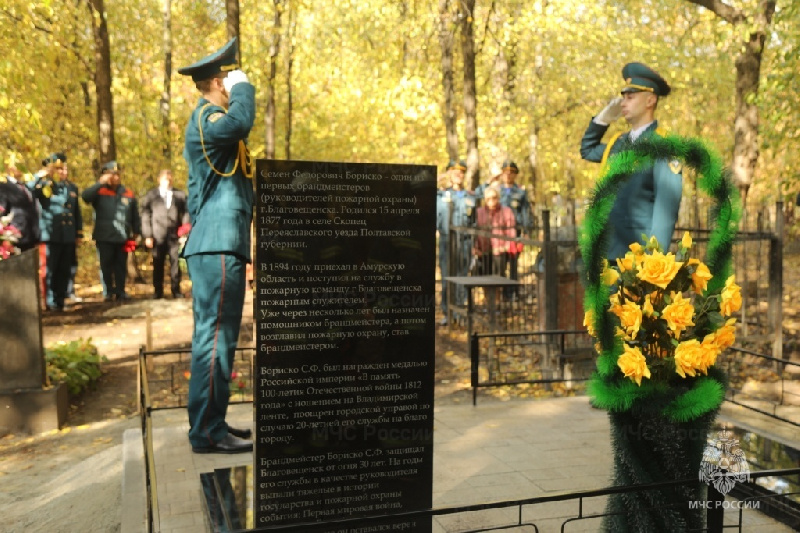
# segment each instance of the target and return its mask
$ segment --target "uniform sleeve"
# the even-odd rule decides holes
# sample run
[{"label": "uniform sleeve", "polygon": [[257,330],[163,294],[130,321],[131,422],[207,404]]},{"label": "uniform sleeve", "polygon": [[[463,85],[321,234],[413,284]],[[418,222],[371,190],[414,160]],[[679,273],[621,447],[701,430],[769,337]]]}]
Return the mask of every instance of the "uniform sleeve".
[{"label": "uniform sleeve", "polygon": [[98,182],[84,190],[81,196],[84,201],[89,204],[93,204],[97,197],[99,189],[104,185]]},{"label": "uniform sleeve", "polygon": [[[82,215],[80,206],[80,202],[75,197],[74,206],[74,216],[76,232],[77,238],[82,239],[83,237],[83,226]],[[79,193],[79,189],[75,185],[75,192],[77,196]]]},{"label": "uniform sleeve", "polygon": [[592,120],[583,135],[580,148],[581,157],[585,160],[595,162],[601,162],[603,154],[606,148],[606,144],[601,142],[602,138],[609,127],[598,124]]},{"label": "uniform sleeve", "polygon": [[649,234],[655,236],[661,246],[662,250],[666,252],[670,245],[677,220],[682,196],[682,176],[679,168],[675,173],[666,160],[657,160],[654,166],[654,189],[655,195],[651,230]]},{"label": "uniform sleeve", "polygon": [[44,193],[44,188],[51,186],[53,182],[46,176],[39,176],[28,185],[28,186],[31,191],[36,198],[40,200],[48,198],[48,195]]},{"label": "uniform sleeve", "polygon": [[246,139],[253,127],[255,116],[255,89],[250,83],[238,83],[232,88],[230,98],[228,111],[224,112],[215,106],[210,106],[202,112],[201,118],[203,142],[209,145],[228,145]]}]

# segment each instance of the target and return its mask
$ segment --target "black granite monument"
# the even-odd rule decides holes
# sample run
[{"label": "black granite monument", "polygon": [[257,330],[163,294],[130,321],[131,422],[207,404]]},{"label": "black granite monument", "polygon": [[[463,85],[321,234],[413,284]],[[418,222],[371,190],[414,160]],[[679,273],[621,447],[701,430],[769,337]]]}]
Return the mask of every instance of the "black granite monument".
[{"label": "black granite monument", "polygon": [[427,166],[258,160],[256,168],[255,311],[257,352],[255,375],[254,527],[307,523],[366,516],[385,517],[374,523],[386,524],[391,529],[421,532],[431,529],[430,523],[390,517],[398,513],[432,507],[435,232],[435,167]]}]

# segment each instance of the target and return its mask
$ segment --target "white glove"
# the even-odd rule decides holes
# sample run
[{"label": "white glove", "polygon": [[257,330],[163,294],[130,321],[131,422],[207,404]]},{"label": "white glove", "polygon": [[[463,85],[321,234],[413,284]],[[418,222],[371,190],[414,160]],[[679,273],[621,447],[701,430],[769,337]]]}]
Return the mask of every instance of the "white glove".
[{"label": "white glove", "polygon": [[607,126],[619,119],[622,114],[621,104],[622,100],[621,96],[611,100],[607,106],[599,113],[594,117],[594,121],[599,124]]},{"label": "white glove", "polygon": [[249,83],[249,81],[246,75],[243,71],[237,69],[229,72],[225,78],[223,78],[223,84],[227,92],[231,93],[230,92],[234,85],[242,82]]}]

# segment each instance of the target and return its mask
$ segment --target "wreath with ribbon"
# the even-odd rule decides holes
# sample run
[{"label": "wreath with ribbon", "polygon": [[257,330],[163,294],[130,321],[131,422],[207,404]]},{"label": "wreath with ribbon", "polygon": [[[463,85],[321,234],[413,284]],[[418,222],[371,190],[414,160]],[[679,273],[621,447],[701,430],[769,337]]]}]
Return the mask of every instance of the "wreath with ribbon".
[{"label": "wreath with ribbon", "polygon": [[633,173],[652,166],[656,160],[678,160],[698,173],[697,188],[712,198],[711,217],[713,221],[706,252],[706,263],[713,277],[709,282],[707,291],[720,290],[731,273],[732,253],[741,214],[740,201],[729,170],[723,166],[721,158],[700,139],[669,135],[640,139],[609,159],[592,193],[579,238],[579,243],[584,263],[583,280],[585,286],[584,309],[593,316],[598,352],[597,368],[588,385],[588,392],[595,406],[614,412],[627,412],[637,403],[645,401],[658,408],[663,415],[677,422],[693,420],[718,408],[724,399],[727,380],[721,369],[710,367],[706,376],[676,378],[671,382],[647,381],[639,385],[623,377],[617,367],[617,361],[623,350],[621,341],[615,336],[615,325],[608,311],[610,290],[602,279],[610,235],[609,216],[619,189]]}]

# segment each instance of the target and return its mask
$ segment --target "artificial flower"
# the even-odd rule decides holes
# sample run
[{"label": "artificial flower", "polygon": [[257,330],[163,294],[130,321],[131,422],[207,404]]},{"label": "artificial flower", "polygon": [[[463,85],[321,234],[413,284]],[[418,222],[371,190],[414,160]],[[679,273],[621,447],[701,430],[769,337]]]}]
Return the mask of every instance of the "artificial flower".
[{"label": "artificial flower", "polygon": [[694,307],[691,301],[684,299],[682,293],[678,292],[671,292],[670,297],[671,303],[664,307],[661,317],[667,322],[667,326],[675,333],[675,339],[680,338],[681,333],[688,327],[693,325]]},{"label": "artificial flower", "polygon": [[629,252],[622,258],[617,258],[616,261],[620,272],[624,272],[634,270],[636,262],[635,261],[635,257],[633,253]]},{"label": "artificial flower", "polygon": [[681,242],[681,247],[688,250],[692,245],[692,239],[688,231],[686,231],[683,236]]},{"label": "artificial flower", "polygon": [[691,339],[680,343],[676,348],[674,357],[675,365],[675,370],[680,376],[684,378],[688,375],[694,377],[699,369],[703,366],[704,359],[703,354],[703,348],[700,342],[696,339]]},{"label": "artificial flower", "polygon": [[642,321],[642,309],[635,303],[627,300],[624,304],[618,307],[615,313],[619,317],[622,328],[631,339],[635,338],[639,331]]},{"label": "artificial flower", "polygon": [[649,254],[645,255],[642,262],[642,268],[637,273],[637,277],[642,280],[653,284],[663,289],[667,287],[684,263],[675,261],[675,255],[670,253],[664,254],[656,250]]},{"label": "artificial flower", "polygon": [[713,341],[720,350],[723,350],[733,345],[735,341],[735,325],[736,319],[730,318],[725,324],[709,336],[713,336]]},{"label": "artificial flower", "polygon": [[692,287],[693,291],[697,294],[702,294],[707,288],[708,281],[712,278],[709,268],[703,263],[697,262],[697,267],[694,272],[691,273]]},{"label": "artificial flower", "polygon": [[640,386],[642,378],[651,378],[651,373],[646,363],[646,359],[638,347],[632,347],[626,344],[624,347],[624,353],[618,358],[617,365],[621,369],[625,376],[633,380]]},{"label": "artificial flower", "polygon": [[609,267],[606,260],[604,263],[604,268],[602,273],[602,277],[603,283],[609,286],[613,286],[616,283],[620,276],[619,272],[614,269]]},{"label": "artificial flower", "polygon": [[586,328],[590,336],[595,337],[594,322],[594,312],[590,309],[585,312],[583,324]]},{"label": "artificial flower", "polygon": [[720,311],[723,316],[730,316],[741,308],[742,300],[740,288],[735,282],[735,278],[732,274],[727,280],[724,288],[721,293]]}]

